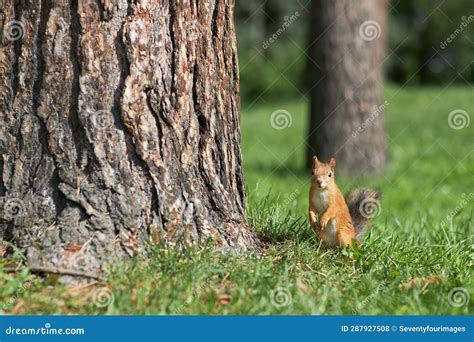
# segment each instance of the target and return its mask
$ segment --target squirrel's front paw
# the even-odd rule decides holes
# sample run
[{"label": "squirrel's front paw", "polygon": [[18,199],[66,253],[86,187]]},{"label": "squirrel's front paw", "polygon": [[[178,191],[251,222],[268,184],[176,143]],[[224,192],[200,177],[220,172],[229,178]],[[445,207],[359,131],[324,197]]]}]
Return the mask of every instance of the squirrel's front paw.
[{"label": "squirrel's front paw", "polygon": [[325,229],[328,223],[332,218],[328,216],[323,216],[320,221],[320,229],[323,230]]}]

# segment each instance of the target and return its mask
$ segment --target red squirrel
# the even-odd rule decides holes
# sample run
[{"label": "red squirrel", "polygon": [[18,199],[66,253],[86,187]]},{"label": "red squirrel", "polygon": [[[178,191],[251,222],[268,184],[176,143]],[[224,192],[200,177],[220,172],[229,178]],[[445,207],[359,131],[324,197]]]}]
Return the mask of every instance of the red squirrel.
[{"label": "red squirrel", "polygon": [[[309,220],[318,237],[326,247],[345,247],[351,245],[353,240],[359,243],[364,233],[370,228],[371,218],[377,214],[380,208],[379,200],[381,195],[380,192],[372,189],[358,189],[349,193],[346,200],[335,182],[335,171],[336,161],[334,157],[327,164],[319,161],[317,157],[313,156],[312,169],[311,186],[309,196]],[[318,215],[319,221],[316,218]]]}]

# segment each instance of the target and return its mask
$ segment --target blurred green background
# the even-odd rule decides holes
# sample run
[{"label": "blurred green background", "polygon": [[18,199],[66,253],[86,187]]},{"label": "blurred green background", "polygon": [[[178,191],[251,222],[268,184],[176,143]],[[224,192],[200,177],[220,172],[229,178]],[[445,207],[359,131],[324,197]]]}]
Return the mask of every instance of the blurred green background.
[{"label": "blurred green background", "polygon": [[[388,25],[388,40],[387,59],[384,63],[388,82],[404,85],[424,86],[437,85],[447,86],[455,84],[466,85],[474,81],[473,57],[474,53],[474,1],[470,0],[447,1],[443,0],[394,0],[389,2]],[[244,108],[258,101],[267,102],[277,100],[298,99],[305,95],[305,82],[304,78],[307,56],[308,30],[310,0],[257,0],[253,1],[236,1],[236,22],[241,74],[241,92]],[[279,29],[283,32],[271,43],[267,42]],[[450,36],[455,38],[450,42],[446,41]]]},{"label": "blurred green background", "polygon": [[[472,116],[474,68],[474,1],[396,0],[389,2],[387,28],[387,57],[384,63],[386,78],[383,101],[388,101],[385,111],[385,127],[387,135],[390,162],[383,175],[364,179],[338,177],[338,183],[345,194],[353,187],[365,185],[376,186],[384,191],[383,207],[390,208],[390,215],[397,216],[396,220],[416,219],[417,215],[431,213],[440,221],[462,198],[462,194],[469,194],[474,186],[473,126],[469,122]],[[242,119],[242,141],[245,173],[249,194],[260,198],[270,191],[279,205],[298,216],[307,214],[307,193],[309,186],[309,174],[305,167],[305,155],[310,100],[305,88],[305,79],[308,55],[306,50],[311,1],[258,0],[254,1],[238,1],[236,7],[236,22],[241,75]],[[270,125],[270,114],[283,109],[291,114],[291,123],[281,131]],[[454,129],[449,121],[449,113],[462,110],[462,129]],[[381,215],[387,218],[388,213],[385,209]],[[275,33],[277,38],[270,42]]]}]

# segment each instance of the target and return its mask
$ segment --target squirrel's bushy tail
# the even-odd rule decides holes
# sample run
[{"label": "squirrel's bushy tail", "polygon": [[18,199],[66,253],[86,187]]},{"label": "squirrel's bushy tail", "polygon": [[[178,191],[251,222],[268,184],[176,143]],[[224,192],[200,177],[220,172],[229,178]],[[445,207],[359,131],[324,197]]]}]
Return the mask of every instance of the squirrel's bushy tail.
[{"label": "squirrel's bushy tail", "polygon": [[370,229],[372,219],[378,215],[381,209],[380,203],[381,193],[380,191],[372,189],[357,189],[352,191],[346,196],[346,200],[356,233],[357,239],[360,239],[368,229]]}]

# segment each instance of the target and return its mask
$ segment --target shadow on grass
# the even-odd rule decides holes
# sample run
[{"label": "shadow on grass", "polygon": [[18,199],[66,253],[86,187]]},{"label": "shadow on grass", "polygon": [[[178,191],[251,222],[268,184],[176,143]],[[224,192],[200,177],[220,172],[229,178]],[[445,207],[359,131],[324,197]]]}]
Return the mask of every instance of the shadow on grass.
[{"label": "shadow on grass", "polygon": [[250,194],[248,200],[247,213],[250,225],[252,226],[258,237],[264,244],[276,244],[290,240],[296,242],[301,242],[310,240],[315,238],[314,233],[310,226],[306,217],[299,215],[295,215],[290,211],[286,211],[285,207],[278,204],[272,196],[270,191],[262,198],[257,199],[255,193]]}]

